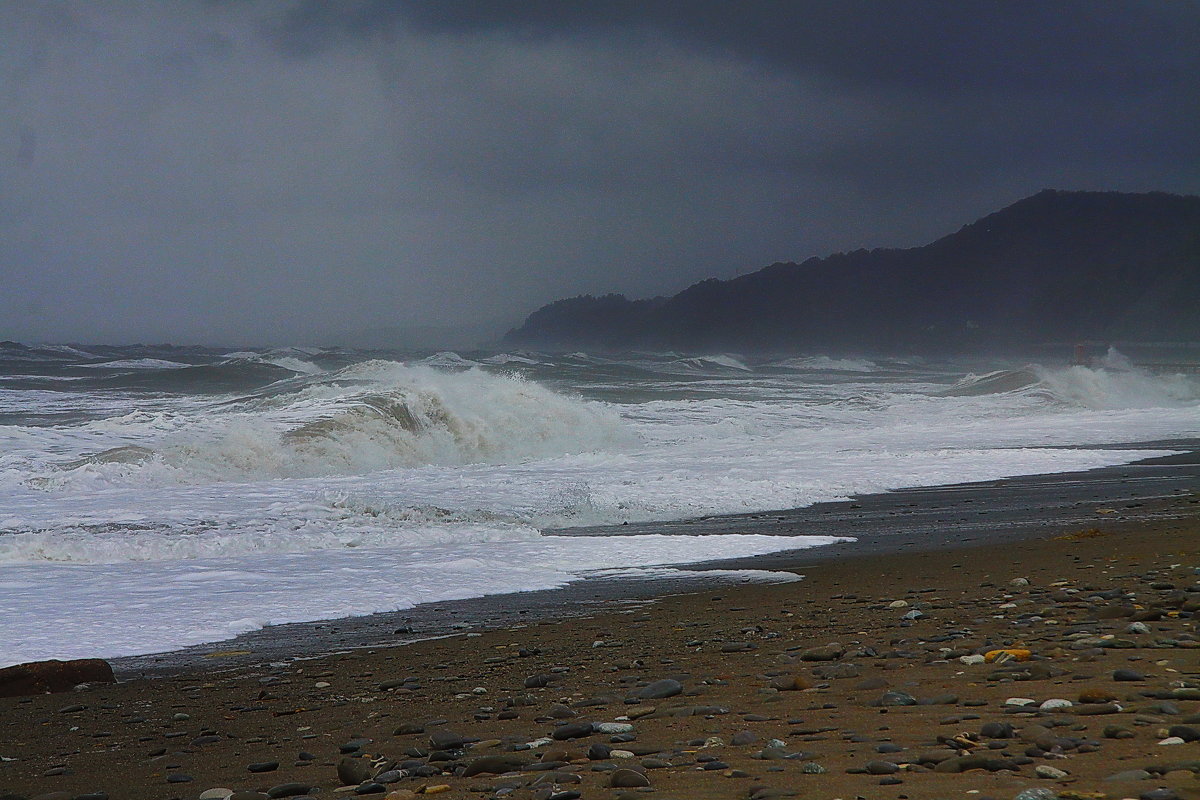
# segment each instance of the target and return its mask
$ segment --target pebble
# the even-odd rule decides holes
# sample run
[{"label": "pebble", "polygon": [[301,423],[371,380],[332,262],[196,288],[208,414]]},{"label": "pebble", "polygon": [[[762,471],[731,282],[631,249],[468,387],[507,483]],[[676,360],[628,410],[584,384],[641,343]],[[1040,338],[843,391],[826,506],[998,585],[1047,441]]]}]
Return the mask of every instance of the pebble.
[{"label": "pebble", "polygon": [[1098,704],[1112,702],[1117,700],[1117,694],[1107,690],[1094,688],[1082,691],[1078,697],[1078,702],[1088,704]]},{"label": "pebble", "polygon": [[911,695],[905,692],[897,690],[893,690],[884,693],[875,703],[875,705],[884,707],[905,706],[914,706],[918,704],[916,699]]},{"label": "pebble", "polygon": [[1011,739],[1015,733],[1012,725],[1008,723],[996,722],[984,723],[980,730],[980,735],[985,738],[996,739]]},{"label": "pebble", "polygon": [[219,787],[206,790],[200,794],[198,800],[227,800],[233,793],[232,789]]},{"label": "pebble", "polygon": [[435,731],[429,738],[430,746],[436,750],[452,750],[460,748],[466,743],[466,739],[462,735],[449,731]]},{"label": "pebble", "polygon": [[1059,709],[1071,708],[1074,704],[1069,700],[1058,698],[1053,698],[1042,702],[1039,706],[1039,710],[1044,711],[1049,711]]},{"label": "pebble", "polygon": [[1172,789],[1164,787],[1145,792],[1139,795],[1139,800],[1179,800],[1179,795]]},{"label": "pebble", "polygon": [[1135,734],[1130,730],[1118,725],[1109,725],[1104,727],[1102,734],[1104,738],[1115,739],[1125,739],[1134,738]]},{"label": "pebble", "polygon": [[1052,790],[1044,788],[1030,788],[1022,791],[1014,796],[1014,800],[1058,800],[1058,794]]},{"label": "pebble", "polygon": [[845,650],[840,643],[833,642],[824,646],[804,650],[799,657],[803,661],[832,661],[840,659],[844,655]]},{"label": "pebble", "polygon": [[373,740],[368,738],[358,738],[349,741],[339,746],[340,753],[347,754],[357,752],[371,744]]},{"label": "pebble", "polygon": [[1105,778],[1104,781],[1121,782],[1125,782],[1146,780],[1152,777],[1151,773],[1141,769],[1135,769],[1133,770],[1127,770],[1113,774]]},{"label": "pebble", "polygon": [[1184,725],[1174,725],[1169,728],[1168,732],[1169,736],[1181,738],[1186,742],[1191,742],[1200,740],[1200,728]]},{"label": "pebble", "polygon": [[1009,697],[1004,702],[1004,706],[1015,707],[1026,707],[1036,705],[1037,701],[1031,698],[1015,697]]},{"label": "pebble", "polygon": [[262,773],[274,771],[278,769],[279,763],[275,761],[269,762],[258,762],[249,764],[247,768],[250,773]]},{"label": "pebble", "polygon": [[1068,777],[1069,772],[1047,765],[1038,765],[1034,771],[1037,776],[1044,779],[1048,779],[1059,780]]},{"label": "pebble", "polygon": [[338,762],[336,770],[338,778],[344,786],[357,786],[370,779],[373,771],[369,762],[361,759],[351,758],[343,758]]},{"label": "pebble", "polygon": [[1115,669],[1112,675],[1112,680],[1120,682],[1128,682],[1145,681],[1146,677],[1143,673],[1129,669]]},{"label": "pebble", "polygon": [[308,794],[312,787],[308,784],[296,782],[291,782],[274,786],[267,790],[267,796],[270,798],[278,798],[295,797]]},{"label": "pebble", "polygon": [[577,723],[566,723],[554,729],[551,734],[552,739],[558,741],[562,741],[590,736],[595,733],[593,723],[589,722],[579,722]]},{"label": "pebble", "polygon": [[663,699],[675,696],[681,694],[683,690],[683,686],[680,682],[673,679],[663,679],[651,683],[636,692],[635,697],[642,699]]},{"label": "pebble", "polygon": [[462,773],[464,777],[471,777],[482,774],[501,774],[519,769],[527,765],[527,761],[510,754],[482,756],[470,762]]},{"label": "pebble", "polygon": [[607,759],[611,756],[612,748],[605,744],[601,743],[592,743],[589,747],[586,753],[588,759],[594,761],[602,761]]},{"label": "pebble", "polygon": [[609,778],[609,786],[612,788],[642,788],[651,786],[651,782],[647,776],[642,773],[632,769],[622,768],[614,771]]}]

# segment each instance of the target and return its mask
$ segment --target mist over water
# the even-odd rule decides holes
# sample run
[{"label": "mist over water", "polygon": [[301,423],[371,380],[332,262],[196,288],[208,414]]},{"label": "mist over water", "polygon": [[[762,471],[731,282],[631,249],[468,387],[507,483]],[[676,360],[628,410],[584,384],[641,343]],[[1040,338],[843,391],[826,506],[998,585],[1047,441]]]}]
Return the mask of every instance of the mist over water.
[{"label": "mist over water", "polygon": [[726,354],[643,353],[619,357],[511,352],[404,354],[304,348],[229,353],[200,349],[0,346],[0,663],[55,657],[135,654],[223,639],[263,625],[407,608],[417,603],[560,585],[598,571],[642,569],[820,545],[831,540],[821,536],[553,536],[546,529],[799,507],[864,492],[1111,465],[1155,454],[1100,446],[1200,436],[1200,385],[1194,376],[1148,374],[1112,354],[1094,367],[801,357],[762,361]]}]

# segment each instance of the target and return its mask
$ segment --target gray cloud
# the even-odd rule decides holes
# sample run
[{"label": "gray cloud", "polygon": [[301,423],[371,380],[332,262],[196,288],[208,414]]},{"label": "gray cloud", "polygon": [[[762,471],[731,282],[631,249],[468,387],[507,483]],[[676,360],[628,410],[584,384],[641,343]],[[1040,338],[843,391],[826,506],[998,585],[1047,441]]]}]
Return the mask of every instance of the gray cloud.
[{"label": "gray cloud", "polygon": [[1200,192],[1200,6],[1185,3],[991,2],[724,3],[360,2],[27,3],[0,8],[0,337],[55,340],[300,341],[372,326],[517,319],[540,302],[579,292],[667,293],[700,278],[857,246],[916,245],[1043,187]]}]

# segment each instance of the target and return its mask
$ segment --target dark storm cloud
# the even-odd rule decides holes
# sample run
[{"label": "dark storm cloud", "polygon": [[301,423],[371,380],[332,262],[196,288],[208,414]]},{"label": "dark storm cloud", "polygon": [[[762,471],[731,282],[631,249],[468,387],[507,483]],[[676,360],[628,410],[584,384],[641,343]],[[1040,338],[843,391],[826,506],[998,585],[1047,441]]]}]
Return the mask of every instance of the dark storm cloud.
[{"label": "dark storm cloud", "polygon": [[514,321],[538,303],[580,291],[668,292],[701,278],[858,246],[916,245],[1043,187],[1200,192],[1200,5],[1181,2],[594,2],[243,2],[214,0],[179,4],[45,2],[0,6],[0,278],[0,338],[293,341],[379,325],[489,319]]},{"label": "dark storm cloud", "polygon": [[498,30],[526,38],[618,36],[652,31],[703,47],[803,73],[817,73],[856,83],[938,91],[1052,86],[1077,91],[1089,85],[1109,92],[1115,87],[1142,87],[1155,80],[1179,80],[1200,64],[1196,46],[1200,23],[1195,5],[1168,0],[1134,3],[1110,0],[1061,0],[1057,2],[1016,2],[1012,0],[920,0],[896,4],[874,0],[806,0],[651,2],[640,0],[576,3],[547,0],[504,4],[487,0],[424,0],[403,3],[373,0],[334,3],[304,0],[265,29],[284,48],[296,55],[311,55],[344,38],[377,36],[405,26],[427,32],[469,35]]}]

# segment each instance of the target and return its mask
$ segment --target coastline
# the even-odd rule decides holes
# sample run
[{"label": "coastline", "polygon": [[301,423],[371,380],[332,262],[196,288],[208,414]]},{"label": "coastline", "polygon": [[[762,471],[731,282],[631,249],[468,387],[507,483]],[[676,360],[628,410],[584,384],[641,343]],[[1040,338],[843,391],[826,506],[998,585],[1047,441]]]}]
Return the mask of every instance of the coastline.
[{"label": "coastline", "polygon": [[[1180,451],[1176,455],[1091,470],[1016,477],[973,483],[896,490],[789,510],[718,516],[670,522],[553,530],[548,533],[563,536],[657,534],[688,536],[733,532],[775,535],[813,534],[853,537],[854,541],[740,559],[686,563],[686,548],[681,548],[681,574],[667,577],[592,577],[553,589],[424,604],[395,612],[271,626],[227,640],[166,652],[110,659],[119,679],[158,677],[212,669],[212,652],[236,653],[222,658],[222,665],[237,667],[364,648],[400,645],[470,631],[496,629],[537,620],[592,615],[612,604],[647,602],[660,597],[704,591],[742,583],[740,576],[722,573],[746,570],[776,572],[781,583],[816,565],[843,559],[1007,543],[1105,522],[1109,526],[1133,520],[1170,519],[1174,513],[1171,498],[1200,485],[1200,439],[1126,444],[1119,449],[1156,449]],[[1114,505],[1110,513],[1096,513],[1107,504]]]},{"label": "coastline", "polygon": [[[410,644],[238,667],[235,656],[208,658],[206,669],[63,694],[0,700],[7,732],[1,740],[0,785],[13,797],[73,798],[98,791],[125,798],[195,798],[211,787],[238,789],[330,796],[347,777],[383,774],[390,782],[359,785],[360,794],[442,793],[449,798],[638,797],[646,782],[660,798],[765,798],[814,793],[830,797],[947,797],[970,791],[1007,798],[1026,788],[1046,788],[1068,797],[1200,796],[1200,742],[1185,738],[1200,725],[1200,643],[1190,602],[1200,599],[1200,498],[1192,491],[1160,492],[1195,464],[1158,471],[1152,464],[1069,484],[1090,496],[1099,485],[1125,488],[1088,502],[1091,517],[1070,516],[1001,540],[983,536],[942,550],[900,546],[903,535],[891,534],[893,547],[828,558],[802,550],[791,563],[805,568],[803,581],[773,585],[729,586],[598,609],[583,617],[534,619]],[[1030,649],[1032,660],[1004,665],[966,664],[959,657],[1015,646]],[[679,695],[628,700],[660,680],[679,681]],[[631,734],[596,733],[591,721],[632,725]],[[952,490],[962,501],[981,490],[1003,498],[1003,487]],[[1014,497],[1030,497],[1026,480],[1014,479]],[[1131,670],[1141,680],[1114,681],[1115,670]],[[1035,701],[1033,708],[1007,704],[1015,696]],[[878,705],[889,692],[904,705]],[[562,735],[530,750],[524,743]],[[1047,699],[1073,704],[1037,709]]]}]

